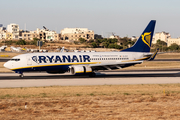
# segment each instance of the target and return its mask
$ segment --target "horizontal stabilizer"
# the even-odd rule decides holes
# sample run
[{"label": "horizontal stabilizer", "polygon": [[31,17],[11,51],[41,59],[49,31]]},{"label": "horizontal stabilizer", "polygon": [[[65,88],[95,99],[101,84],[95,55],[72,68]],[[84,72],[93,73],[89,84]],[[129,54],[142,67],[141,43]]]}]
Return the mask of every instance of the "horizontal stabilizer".
[{"label": "horizontal stabilizer", "polygon": [[159,49],[158,47],[154,54],[150,57],[151,58],[147,60],[150,61],[154,60],[159,50]]}]

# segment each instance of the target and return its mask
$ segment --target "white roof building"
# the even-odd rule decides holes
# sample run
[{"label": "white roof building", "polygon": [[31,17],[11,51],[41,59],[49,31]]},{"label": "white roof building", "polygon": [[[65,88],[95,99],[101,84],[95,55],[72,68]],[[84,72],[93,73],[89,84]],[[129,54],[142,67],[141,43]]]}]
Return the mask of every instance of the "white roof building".
[{"label": "white roof building", "polygon": [[168,47],[172,45],[174,43],[178,44],[180,47],[180,38],[169,38],[168,41],[168,45],[167,43]]},{"label": "white roof building", "polygon": [[80,37],[81,38],[82,38],[86,40],[94,39],[94,31],[90,30],[89,30],[86,28],[65,28],[60,32],[61,34],[61,39],[64,40],[69,40],[78,41]]},{"label": "white roof building", "polygon": [[160,40],[165,42],[168,43],[168,38],[172,37],[171,36],[170,34],[163,31],[164,32],[159,32],[155,33],[154,40],[151,42],[154,44],[158,43],[157,42],[157,40]]},{"label": "white roof building", "polygon": [[19,37],[19,25],[14,23],[10,23],[12,24],[7,25],[7,32],[12,33],[13,37],[13,39],[18,39]]},{"label": "white roof building", "polygon": [[4,25],[0,25],[0,39],[5,39],[6,37],[6,28],[4,27],[2,26]]},{"label": "white roof building", "polygon": [[91,30],[86,29],[88,28],[64,28],[63,31],[62,29],[60,33],[63,35],[66,34],[76,34],[90,32],[94,32]]}]

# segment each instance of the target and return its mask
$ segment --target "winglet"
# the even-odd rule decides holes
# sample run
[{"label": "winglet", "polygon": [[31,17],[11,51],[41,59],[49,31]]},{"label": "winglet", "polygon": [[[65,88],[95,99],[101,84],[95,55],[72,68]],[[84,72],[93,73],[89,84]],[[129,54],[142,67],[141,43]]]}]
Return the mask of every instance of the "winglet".
[{"label": "winglet", "polygon": [[150,61],[154,60],[154,59],[156,56],[159,50],[159,48],[157,48],[157,49],[153,55],[147,60]]}]

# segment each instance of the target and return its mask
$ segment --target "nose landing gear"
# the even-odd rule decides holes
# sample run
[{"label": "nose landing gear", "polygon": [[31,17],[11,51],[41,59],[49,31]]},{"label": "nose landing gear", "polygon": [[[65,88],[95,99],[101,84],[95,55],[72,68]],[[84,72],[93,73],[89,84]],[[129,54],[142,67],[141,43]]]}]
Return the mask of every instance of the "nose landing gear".
[{"label": "nose landing gear", "polygon": [[24,77],[23,72],[19,71],[16,71],[16,73],[20,74],[19,77],[22,78]]}]

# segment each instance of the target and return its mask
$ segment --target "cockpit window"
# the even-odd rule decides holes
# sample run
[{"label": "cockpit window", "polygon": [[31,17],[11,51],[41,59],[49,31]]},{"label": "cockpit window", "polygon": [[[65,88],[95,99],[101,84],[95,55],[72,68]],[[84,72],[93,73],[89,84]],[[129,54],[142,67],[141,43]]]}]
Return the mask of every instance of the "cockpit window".
[{"label": "cockpit window", "polygon": [[11,59],[11,61],[20,61],[20,59]]}]

